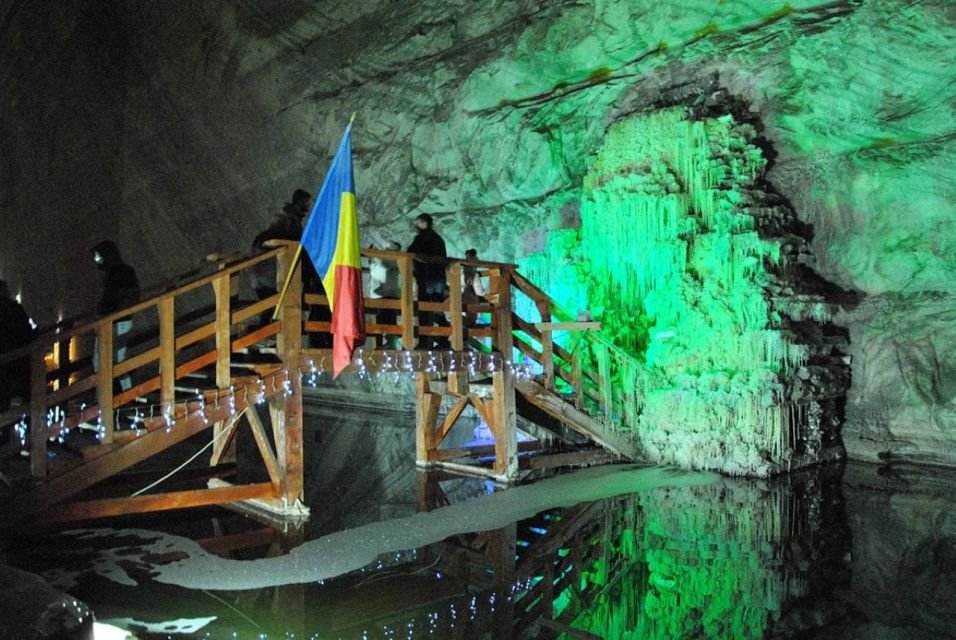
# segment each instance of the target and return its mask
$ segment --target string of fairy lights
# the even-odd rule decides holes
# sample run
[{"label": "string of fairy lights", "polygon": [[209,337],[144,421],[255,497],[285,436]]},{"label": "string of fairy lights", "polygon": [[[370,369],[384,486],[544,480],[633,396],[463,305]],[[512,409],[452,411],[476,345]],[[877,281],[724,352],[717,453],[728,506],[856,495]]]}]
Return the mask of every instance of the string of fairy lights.
[{"label": "string of fairy lights", "polygon": [[[532,360],[511,361],[499,353],[443,351],[439,350],[419,351],[406,350],[390,351],[370,351],[358,349],[352,359],[352,374],[362,381],[382,380],[398,383],[402,376],[419,372],[438,376],[451,373],[466,373],[470,376],[506,371],[517,380],[532,378],[538,371]],[[217,413],[224,404],[228,417],[236,414],[236,386],[232,385],[226,390],[215,389],[197,393],[195,397],[152,404],[138,404],[114,410],[114,423],[120,431],[132,431],[139,437],[146,422],[162,417],[167,433],[180,421],[196,415],[209,425],[209,412]],[[59,405],[48,408],[45,425],[49,441],[63,443],[73,427],[95,432],[97,439],[102,441],[106,433],[102,412],[98,410],[95,415],[84,419],[89,406],[82,402],[76,411],[70,412]],[[293,376],[289,369],[281,369],[275,373],[241,385],[248,404],[261,404],[270,398],[294,394]],[[332,378],[330,371],[331,355],[324,355],[319,358],[308,358],[297,368],[301,382],[313,388]],[[22,414],[15,428],[21,447],[25,446],[30,426],[27,414]]]}]

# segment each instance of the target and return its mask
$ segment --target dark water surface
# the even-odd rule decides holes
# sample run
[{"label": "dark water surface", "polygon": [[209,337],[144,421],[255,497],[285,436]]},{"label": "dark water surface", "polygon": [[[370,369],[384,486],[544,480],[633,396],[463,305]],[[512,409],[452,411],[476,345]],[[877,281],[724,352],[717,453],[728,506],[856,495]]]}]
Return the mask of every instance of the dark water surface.
[{"label": "dark water surface", "polygon": [[[319,493],[312,499],[313,523],[281,531],[224,510],[194,511],[130,521],[111,528],[52,535],[14,550],[16,562],[90,604],[98,619],[131,629],[140,638],[668,638],[956,638],[956,474],[851,464],[808,471],[786,478],[758,481],[649,469],[602,468],[486,495],[493,488],[479,480],[443,478],[411,471],[386,476],[388,491],[353,488],[348,509],[339,490],[324,514]],[[341,513],[339,532],[329,511]]]}]

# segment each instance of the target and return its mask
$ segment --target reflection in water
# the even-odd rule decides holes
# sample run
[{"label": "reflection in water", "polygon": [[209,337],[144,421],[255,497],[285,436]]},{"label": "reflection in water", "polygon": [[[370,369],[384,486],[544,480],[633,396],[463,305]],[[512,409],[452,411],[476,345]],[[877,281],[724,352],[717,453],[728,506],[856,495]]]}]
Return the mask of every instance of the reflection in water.
[{"label": "reflection in water", "polygon": [[[581,582],[574,580],[555,598],[551,613],[555,619],[603,638],[756,638],[797,635],[808,625],[818,626],[833,615],[827,608],[834,589],[846,579],[849,545],[842,500],[833,483],[819,482],[815,475],[805,474],[777,481],[726,480],[716,485],[673,490],[664,487],[618,500],[616,505],[602,505],[603,525],[583,547],[601,551],[581,564]],[[804,621],[802,612],[812,602],[814,615]]]},{"label": "reflection in water", "polygon": [[[367,566],[333,577],[303,583],[234,590],[191,589],[158,581],[165,568],[189,560],[190,548],[157,534],[120,532],[89,538],[62,536],[36,552],[29,564],[55,578],[71,573],[74,594],[91,604],[100,619],[124,620],[144,638],[168,636],[157,623],[163,620],[203,620],[196,638],[402,638],[895,638],[950,637],[956,627],[952,602],[956,593],[956,555],[947,545],[956,532],[951,485],[918,499],[916,482],[887,482],[867,467],[841,478],[842,468],[831,468],[768,481],[721,479],[708,483],[650,483],[636,492],[535,510],[508,525],[483,531],[480,521],[432,544],[383,553]],[[246,521],[221,521],[218,536],[205,537],[201,546],[223,558],[244,559],[276,555],[275,562],[332,553],[315,540],[297,546],[296,534],[281,534]],[[481,482],[420,474],[408,497],[437,520],[472,505],[496,505],[494,499],[457,502],[457,495],[471,495]],[[121,567],[131,584],[118,584],[109,577],[110,566]],[[498,494],[538,499],[525,487]],[[352,553],[347,540],[337,545],[342,554]],[[902,615],[893,598],[898,596],[908,610]],[[394,526],[412,526],[414,519],[399,519]],[[355,544],[373,544],[356,533]]]}]

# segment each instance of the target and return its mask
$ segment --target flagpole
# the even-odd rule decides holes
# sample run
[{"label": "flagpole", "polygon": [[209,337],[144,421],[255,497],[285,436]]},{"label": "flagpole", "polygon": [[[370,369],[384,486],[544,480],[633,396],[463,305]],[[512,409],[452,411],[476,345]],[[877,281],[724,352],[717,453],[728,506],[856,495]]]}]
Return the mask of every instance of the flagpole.
[{"label": "flagpole", "polygon": [[271,319],[274,321],[278,319],[280,314],[280,310],[285,298],[296,266],[300,258],[302,250],[302,244],[298,243],[297,247],[287,272],[284,283],[280,292],[274,312]]},{"label": "flagpole", "polygon": [[[272,321],[278,320],[280,314],[280,310],[286,296],[294,270],[301,256],[302,248],[301,241],[297,247],[296,251],[290,264],[281,290],[272,317]],[[351,116],[347,127],[346,132],[351,128],[356,116],[356,112],[353,112]]]}]

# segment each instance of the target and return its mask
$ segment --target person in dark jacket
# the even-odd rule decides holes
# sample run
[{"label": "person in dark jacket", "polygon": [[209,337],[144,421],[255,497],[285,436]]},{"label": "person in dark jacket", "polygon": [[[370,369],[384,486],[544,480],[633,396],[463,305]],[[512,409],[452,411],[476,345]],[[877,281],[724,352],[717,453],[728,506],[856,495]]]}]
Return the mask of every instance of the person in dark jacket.
[{"label": "person in dark jacket", "polygon": [[[96,309],[97,316],[106,316],[134,305],[139,301],[140,293],[139,283],[135,271],[123,261],[116,243],[110,240],[105,240],[94,246],[91,250],[92,259],[103,275],[101,294]],[[125,358],[130,334],[133,328],[132,318],[128,316],[114,321],[114,337],[113,341],[114,363],[122,362]],[[124,375],[119,380],[120,390],[127,390],[133,385],[129,375]],[[98,345],[94,349],[93,360],[94,371],[99,371]]]},{"label": "person in dark jacket", "polygon": [[[34,329],[26,312],[17,300],[13,297],[6,281],[0,279],[0,356],[30,344],[34,336]],[[0,363],[0,412],[10,408],[11,399],[18,397],[25,401],[29,401],[30,391],[30,360],[28,355],[13,361]]]},{"label": "person in dark jacket", "polygon": [[[282,212],[270,226],[255,237],[252,244],[253,255],[269,250],[264,243],[269,240],[278,240],[301,241],[304,221],[311,208],[311,194],[301,189],[295,189],[290,202],[283,205]],[[258,299],[262,300],[276,293],[276,273],[274,261],[268,261],[255,266],[253,273],[253,286]],[[303,253],[301,274],[303,293],[325,295],[322,283],[309,257]],[[312,321],[331,321],[331,315],[326,305],[316,304],[309,307],[306,311],[307,318]],[[332,348],[332,337],[329,332],[308,335],[308,346],[315,348]],[[265,324],[271,321],[272,311],[267,311],[260,315],[259,324]]]},{"label": "person in dark jacket", "polygon": [[[436,262],[416,260],[413,265],[413,274],[417,287],[419,300],[428,301],[442,301],[445,296],[446,277],[445,273],[446,265],[440,261]],[[432,228],[433,220],[429,214],[423,213],[415,219],[414,224],[418,232],[406,252],[424,256],[442,258],[447,258],[445,242],[437,232]],[[421,325],[447,325],[443,314],[431,312],[421,312]],[[419,348],[443,348],[449,343],[444,337],[436,339],[423,336],[419,342]]]},{"label": "person in dark jacket", "polygon": [[[282,212],[271,225],[257,235],[254,239],[252,245],[253,255],[265,252],[270,248],[264,245],[268,240],[278,240],[299,241],[302,235],[304,218],[308,214],[311,197],[309,193],[298,188],[293,194],[291,201],[283,205]],[[253,287],[259,299],[263,299],[275,293],[276,289],[276,273],[274,260],[258,264],[255,269]],[[315,285],[311,282],[306,283],[307,275],[303,270],[303,287],[305,291],[306,284]],[[308,276],[310,279],[315,272],[313,268]]]}]

